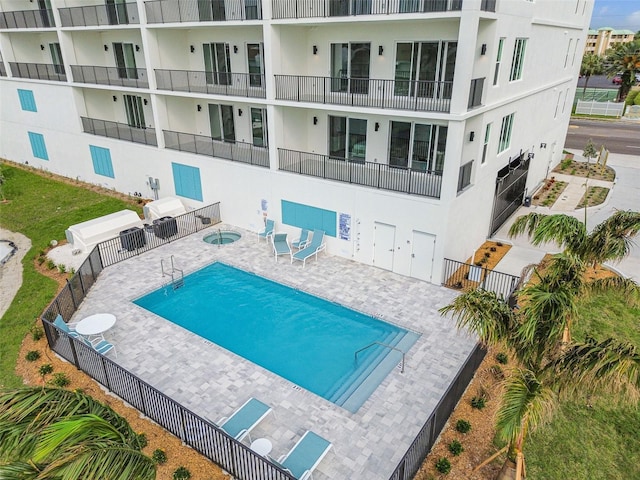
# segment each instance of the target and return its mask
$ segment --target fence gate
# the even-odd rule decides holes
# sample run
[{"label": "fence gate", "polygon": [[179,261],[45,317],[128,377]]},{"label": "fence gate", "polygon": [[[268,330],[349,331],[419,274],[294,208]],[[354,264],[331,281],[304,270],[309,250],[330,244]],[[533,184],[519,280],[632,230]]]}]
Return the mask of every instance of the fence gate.
[{"label": "fence gate", "polygon": [[525,191],[526,183],[530,161],[528,153],[522,152],[514,159],[510,160],[508,164],[498,172],[496,180],[496,186],[490,235],[491,237],[516,209],[522,204]]}]

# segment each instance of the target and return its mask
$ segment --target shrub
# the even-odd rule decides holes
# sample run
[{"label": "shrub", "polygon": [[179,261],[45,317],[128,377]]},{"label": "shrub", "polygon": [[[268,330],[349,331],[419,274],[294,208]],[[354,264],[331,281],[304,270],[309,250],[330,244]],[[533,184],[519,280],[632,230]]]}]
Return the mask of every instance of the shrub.
[{"label": "shrub", "polygon": [[490,367],[490,371],[494,376],[495,378],[502,379],[504,378],[504,373],[502,369],[499,365],[492,365],[494,366]]},{"label": "shrub", "polygon": [[40,366],[38,370],[39,374],[43,377],[52,372],[53,372],[53,366],[50,364],[44,364]]},{"label": "shrub", "polygon": [[49,383],[57,387],[62,388],[67,386],[70,384],[70,380],[66,374],[62,372],[58,372],[53,375],[53,377]]},{"label": "shrub", "polygon": [[139,447],[141,450],[145,448],[148,444],[148,440],[146,434],[144,433],[138,433],[137,436],[138,443]]},{"label": "shrub", "polygon": [[162,464],[166,463],[167,459],[167,456],[164,450],[160,449],[155,449],[152,455],[152,459],[158,464]]},{"label": "shrub", "polygon": [[186,480],[190,478],[191,478],[191,473],[186,467],[182,466],[176,469],[173,474],[173,480]]},{"label": "shrub", "polygon": [[38,341],[44,336],[44,332],[42,328],[38,325],[34,325],[30,328],[30,332],[34,341]]},{"label": "shrub", "polygon": [[62,273],[66,273],[66,266],[63,264],[59,264],[58,267],[59,272]]},{"label": "shrub", "polygon": [[440,473],[444,474],[448,474],[449,473],[451,469],[451,465],[450,461],[446,458],[445,457],[441,457],[436,461],[435,466],[436,470]]},{"label": "shrub", "polygon": [[38,264],[41,265],[46,261],[45,257],[38,257],[37,260]]},{"label": "shrub", "polygon": [[496,242],[496,245],[499,247],[503,246],[503,243],[501,242]]},{"label": "shrub", "polygon": [[491,257],[491,253],[489,252],[485,252],[484,255],[485,258],[489,258]]},{"label": "shrub", "polygon": [[572,159],[570,158],[564,158],[561,162],[560,166],[561,170],[564,170],[570,167],[572,163]]},{"label": "shrub", "polygon": [[471,406],[476,409],[481,410],[486,406],[486,397],[482,396],[474,396],[471,400]]},{"label": "shrub", "polygon": [[48,259],[46,262],[46,266],[49,270],[53,270],[56,266],[52,259]]},{"label": "shrub", "polygon": [[507,364],[508,360],[508,359],[507,355],[503,352],[498,352],[500,353],[496,354],[496,361],[501,364]]},{"label": "shrub", "polygon": [[496,252],[497,250],[497,248],[492,246],[491,248],[490,246],[490,252]]},{"label": "shrub", "polygon": [[464,450],[464,449],[461,443],[457,440],[453,440],[453,441],[449,443],[448,448],[451,453],[455,456],[457,456],[461,454]]},{"label": "shrub", "polygon": [[471,425],[469,421],[462,419],[461,419],[456,422],[456,427],[455,427],[457,431],[464,434],[469,432],[471,429]]},{"label": "shrub", "polygon": [[31,350],[33,351],[29,351],[25,356],[25,359],[30,362],[37,361],[40,357],[41,356],[39,351],[35,350]]}]

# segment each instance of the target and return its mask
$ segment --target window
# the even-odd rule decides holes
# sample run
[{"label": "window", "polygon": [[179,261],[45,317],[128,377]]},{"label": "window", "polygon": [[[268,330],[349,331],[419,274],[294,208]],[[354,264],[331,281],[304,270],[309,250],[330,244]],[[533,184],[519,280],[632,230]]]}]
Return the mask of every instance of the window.
[{"label": "window", "polygon": [[566,91],[564,100],[562,109],[562,113],[564,114],[568,98],[570,94],[570,89],[567,89]]},{"label": "window", "polygon": [[219,140],[227,142],[235,142],[235,131],[233,107],[229,105],[225,105],[209,104],[209,112],[211,132],[211,137],[215,140]]},{"label": "window", "polygon": [[459,193],[471,183],[471,175],[473,163],[473,159],[471,161],[460,167],[457,192]]},{"label": "window", "polygon": [[53,15],[52,8],[50,0],[38,0],[38,9],[40,10],[40,14],[42,21],[42,27],[51,27],[55,26],[55,21]]},{"label": "window", "polygon": [[457,48],[457,42],[415,42],[411,43],[398,43],[396,49],[396,60],[394,90],[394,95],[403,96],[438,98],[451,98],[451,87],[442,82],[452,82],[454,77],[455,63]]},{"label": "window", "polygon": [[229,44],[223,43],[208,43],[203,45],[203,49],[206,83],[210,85],[231,85],[231,72],[229,48]]},{"label": "window", "polygon": [[56,74],[64,75],[65,73],[64,65],[61,52],[60,44],[56,42],[57,43],[50,43],[49,46],[52,62],[54,66],[54,70]]},{"label": "window", "polygon": [[557,118],[558,109],[559,109],[560,100],[562,93],[563,92],[559,92],[558,94],[557,101],[554,114],[554,119]]},{"label": "window", "polygon": [[518,80],[522,78],[522,74],[524,62],[524,58],[527,40],[525,37],[516,39],[513,57],[510,76],[510,81]]},{"label": "window", "polygon": [[32,132],[28,132],[28,134],[32,150],[33,156],[44,160],[49,160],[44,140],[44,135]]},{"label": "window", "polygon": [[364,163],[366,159],[366,140],[367,120],[333,116],[329,116],[329,147],[328,145],[329,156],[342,160],[347,159],[354,162],[360,163]]},{"label": "window", "polygon": [[267,113],[266,109],[256,108],[251,108],[251,118],[252,128],[253,146],[266,147],[268,146],[267,126]]},{"label": "window", "polygon": [[135,60],[134,47],[132,43],[113,43],[113,49],[119,78],[128,79],[138,79],[138,74]]},{"label": "window", "polygon": [[293,226],[310,230],[312,231],[318,229],[324,231],[327,236],[336,237],[337,231],[337,216],[336,212],[307,205],[284,200],[281,200],[282,219],[282,223]]},{"label": "window", "polygon": [[471,84],[469,96],[468,108],[479,106],[482,104],[482,97],[484,81],[484,78],[479,78],[471,80]]},{"label": "window", "polygon": [[567,67],[569,55],[571,48],[573,40],[574,39],[569,39],[568,45],[565,57],[564,68],[566,68]]},{"label": "window", "polygon": [[500,153],[508,149],[510,146],[511,137],[514,115],[513,113],[504,117],[503,116],[501,129],[499,142],[498,153]]},{"label": "window", "polygon": [[126,2],[131,0],[107,0],[105,2],[110,25],[127,24],[129,23],[128,19],[127,10],[127,4]]},{"label": "window", "polygon": [[22,111],[38,112],[37,111],[35,100],[33,93],[33,91],[29,90],[18,89],[17,91]]},{"label": "window", "polygon": [[143,102],[142,97],[138,96],[128,95],[123,95],[125,107],[127,118],[127,122],[129,126],[137,128],[146,128],[143,107]]},{"label": "window", "polygon": [[200,21],[223,21],[226,19],[225,4],[224,0],[197,0],[197,3],[199,18]]},{"label": "window", "polygon": [[572,66],[574,66],[576,58],[576,56],[578,45],[578,39],[576,39],[574,43],[574,48],[572,62]]},{"label": "window", "polygon": [[443,169],[447,132],[447,126],[429,125],[392,121],[389,146],[389,165],[393,167],[410,168],[414,170],[441,174]]},{"label": "window", "polygon": [[114,175],[113,167],[109,149],[92,145],[90,145],[90,151],[92,159],[94,171],[96,174],[112,178],[115,178]]},{"label": "window", "polygon": [[263,81],[264,70],[263,61],[263,45],[261,44],[247,44],[247,55],[248,67],[250,86],[255,87],[263,87]]},{"label": "window", "polygon": [[247,20],[254,19],[260,19],[261,10],[259,10],[258,5],[258,0],[245,0],[244,5],[245,3],[245,16]]},{"label": "window", "polygon": [[201,183],[200,171],[198,168],[172,162],[172,170],[176,195],[195,200],[201,201],[203,200]]},{"label": "window", "polygon": [[487,155],[490,137],[491,129],[492,124],[490,123],[486,125],[485,132],[482,155],[481,164],[485,164]]},{"label": "window", "polygon": [[494,86],[497,85],[498,81],[501,62],[503,49],[505,39],[504,37],[499,39],[497,54],[493,84]]},{"label": "window", "polygon": [[365,94],[369,93],[370,48],[371,43],[341,43],[339,44],[331,44],[331,91],[336,92],[345,92]]}]

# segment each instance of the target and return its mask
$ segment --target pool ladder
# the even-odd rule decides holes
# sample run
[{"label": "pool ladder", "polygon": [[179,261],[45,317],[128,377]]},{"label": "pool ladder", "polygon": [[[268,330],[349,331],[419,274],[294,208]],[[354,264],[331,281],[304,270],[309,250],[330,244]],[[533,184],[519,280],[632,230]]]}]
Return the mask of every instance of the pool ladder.
[{"label": "pool ladder", "polygon": [[[171,264],[171,270],[167,273],[164,268],[163,259],[161,259],[161,264],[162,276],[171,276],[171,282],[173,290],[175,290],[183,286],[184,286],[184,275],[183,270],[176,268],[174,264],[174,257],[172,254],[170,258]],[[179,276],[177,275],[179,272]]]}]

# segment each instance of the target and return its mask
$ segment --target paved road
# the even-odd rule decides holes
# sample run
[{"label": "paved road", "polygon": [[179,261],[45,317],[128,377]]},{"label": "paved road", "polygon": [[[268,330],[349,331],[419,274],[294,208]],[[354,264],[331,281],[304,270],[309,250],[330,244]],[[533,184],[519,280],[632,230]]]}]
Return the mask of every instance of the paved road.
[{"label": "paved road", "polygon": [[640,156],[640,123],[628,123],[617,121],[604,121],[592,120],[572,119],[570,123],[565,143],[565,148],[576,149],[582,151],[590,138],[591,138],[598,149],[602,144],[613,153]]},{"label": "paved road", "polygon": [[[612,79],[608,79],[605,75],[597,75],[595,76],[590,76],[588,80],[587,88],[599,88],[616,89],[620,87],[612,83]],[[586,77],[581,77],[583,78],[579,78],[577,86],[580,88],[584,87],[586,79]]]}]

